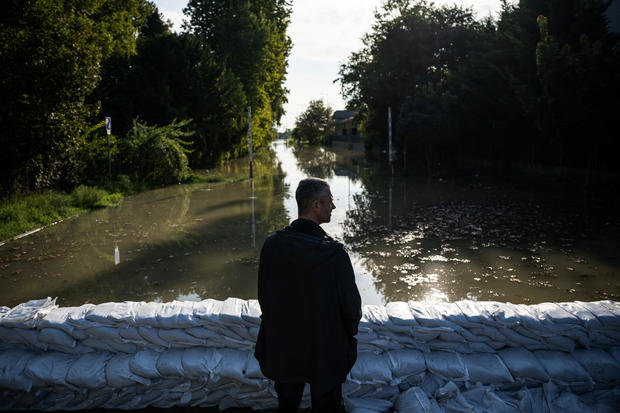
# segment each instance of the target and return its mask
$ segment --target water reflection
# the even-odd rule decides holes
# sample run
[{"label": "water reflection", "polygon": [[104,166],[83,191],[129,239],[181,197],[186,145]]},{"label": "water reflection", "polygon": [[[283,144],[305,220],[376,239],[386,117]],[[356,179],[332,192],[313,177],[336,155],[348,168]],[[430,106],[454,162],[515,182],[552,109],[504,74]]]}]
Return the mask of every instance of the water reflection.
[{"label": "water reflection", "polygon": [[[617,252],[620,227],[615,206],[559,189],[504,188],[480,182],[457,182],[398,177],[391,179],[364,164],[362,154],[343,148],[328,149],[312,147],[290,148],[280,141],[273,144],[273,152],[255,157],[255,179],[225,184],[175,185],[123,199],[119,207],[100,210],[67,221],[0,247],[0,305],[13,305],[34,298],[57,296],[63,305],[126,300],[162,301],[236,297],[255,298],[258,255],[265,238],[298,216],[294,193],[299,180],[312,175],[329,181],[336,206],[330,223],[322,225],[330,235],[344,242],[350,255],[364,304],[378,304],[396,300],[449,300],[468,299],[525,302],[618,299],[620,263]],[[221,172],[243,179],[247,174],[246,160],[224,164]]]}]

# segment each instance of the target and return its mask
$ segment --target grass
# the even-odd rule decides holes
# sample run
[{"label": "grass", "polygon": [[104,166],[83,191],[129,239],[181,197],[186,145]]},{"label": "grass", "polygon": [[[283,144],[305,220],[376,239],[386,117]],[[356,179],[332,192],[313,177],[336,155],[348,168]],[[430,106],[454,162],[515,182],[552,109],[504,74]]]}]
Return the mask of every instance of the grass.
[{"label": "grass", "polygon": [[247,177],[239,178],[227,175],[225,173],[219,172],[204,174],[196,172],[192,172],[188,177],[184,179],[183,183],[212,183],[225,182],[227,183],[236,182],[248,179]]},{"label": "grass", "polygon": [[0,240],[6,240],[28,231],[80,214],[93,209],[117,205],[122,197],[121,193],[115,192],[111,193],[101,188],[80,185],[69,194],[58,191],[47,190],[42,192],[11,197],[0,201]]}]

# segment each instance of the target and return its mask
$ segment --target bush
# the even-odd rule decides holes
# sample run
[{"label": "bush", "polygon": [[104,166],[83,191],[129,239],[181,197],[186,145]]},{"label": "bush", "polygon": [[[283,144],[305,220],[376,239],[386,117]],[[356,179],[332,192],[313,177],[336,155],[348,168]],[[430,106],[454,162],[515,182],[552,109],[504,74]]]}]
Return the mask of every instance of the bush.
[{"label": "bush", "polygon": [[179,182],[189,175],[190,171],[186,153],[190,152],[186,147],[191,144],[181,139],[192,134],[182,130],[190,121],[185,121],[177,123],[173,121],[171,124],[162,127],[150,126],[135,121],[122,145],[123,145],[121,152],[125,155],[122,164],[123,171],[131,175],[137,181],[143,181],[151,185],[171,184]]},{"label": "bush", "polygon": [[77,207],[81,208],[90,209],[106,205],[103,202],[104,198],[108,195],[106,191],[102,189],[88,186],[84,185],[80,185],[74,189],[71,195],[72,204]]}]

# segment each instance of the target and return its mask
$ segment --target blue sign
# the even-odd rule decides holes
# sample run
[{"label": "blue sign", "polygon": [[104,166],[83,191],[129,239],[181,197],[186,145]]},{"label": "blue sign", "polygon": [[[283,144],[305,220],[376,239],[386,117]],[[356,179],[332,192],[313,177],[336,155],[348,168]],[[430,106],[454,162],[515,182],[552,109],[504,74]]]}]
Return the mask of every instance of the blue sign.
[{"label": "blue sign", "polygon": [[105,117],[105,126],[107,134],[110,134],[111,132],[111,117]]}]

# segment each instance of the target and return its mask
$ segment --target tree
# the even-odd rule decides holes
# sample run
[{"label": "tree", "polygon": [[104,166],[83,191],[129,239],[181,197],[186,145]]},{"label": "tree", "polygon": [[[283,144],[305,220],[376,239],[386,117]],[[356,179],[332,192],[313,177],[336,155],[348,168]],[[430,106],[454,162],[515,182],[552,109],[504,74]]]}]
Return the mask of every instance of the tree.
[{"label": "tree", "polygon": [[333,121],[332,116],[333,112],[331,108],[324,105],[323,100],[312,100],[309,104],[308,108],[296,118],[295,127],[292,133],[293,137],[298,140],[306,140],[311,144],[322,144],[326,143],[329,136],[333,130]]},{"label": "tree", "polygon": [[0,121],[1,172],[0,185],[4,190],[12,191],[24,184],[24,178],[28,175],[35,188],[74,183],[80,178],[71,174],[68,166],[76,155],[77,137],[88,128],[87,120],[97,110],[84,102],[100,80],[100,68],[103,61],[113,55],[126,56],[134,53],[136,28],[142,23],[143,0],[131,0],[120,2],[113,0],[84,1],[72,0],[12,0],[4,4],[0,20]]},{"label": "tree", "polygon": [[137,54],[128,58],[111,61],[104,69],[106,74],[93,99],[100,100],[104,111],[115,119],[115,127],[122,135],[131,129],[136,117],[146,123],[160,125],[167,124],[176,119],[193,119],[189,127],[194,133],[190,139],[193,143],[193,152],[189,155],[192,166],[210,166],[242,141],[247,129],[247,100],[240,80],[222,63],[216,61],[216,57],[210,48],[190,33],[171,34],[155,8],[148,20],[147,30],[142,31],[137,41]]},{"label": "tree", "polygon": [[[287,91],[284,85],[288,57],[291,47],[291,42],[286,32],[290,19],[290,3],[286,0],[263,0],[257,1],[233,0],[229,1],[207,0],[190,0],[184,12],[190,17],[186,28],[213,52],[217,61],[222,64],[229,73],[240,80],[247,102],[252,108],[253,144],[259,146],[275,138],[274,126],[278,124],[282,115]],[[242,134],[241,141],[232,148],[231,154],[236,155],[246,152],[248,143],[246,134]],[[239,125],[239,131],[247,129],[247,125]]]}]

